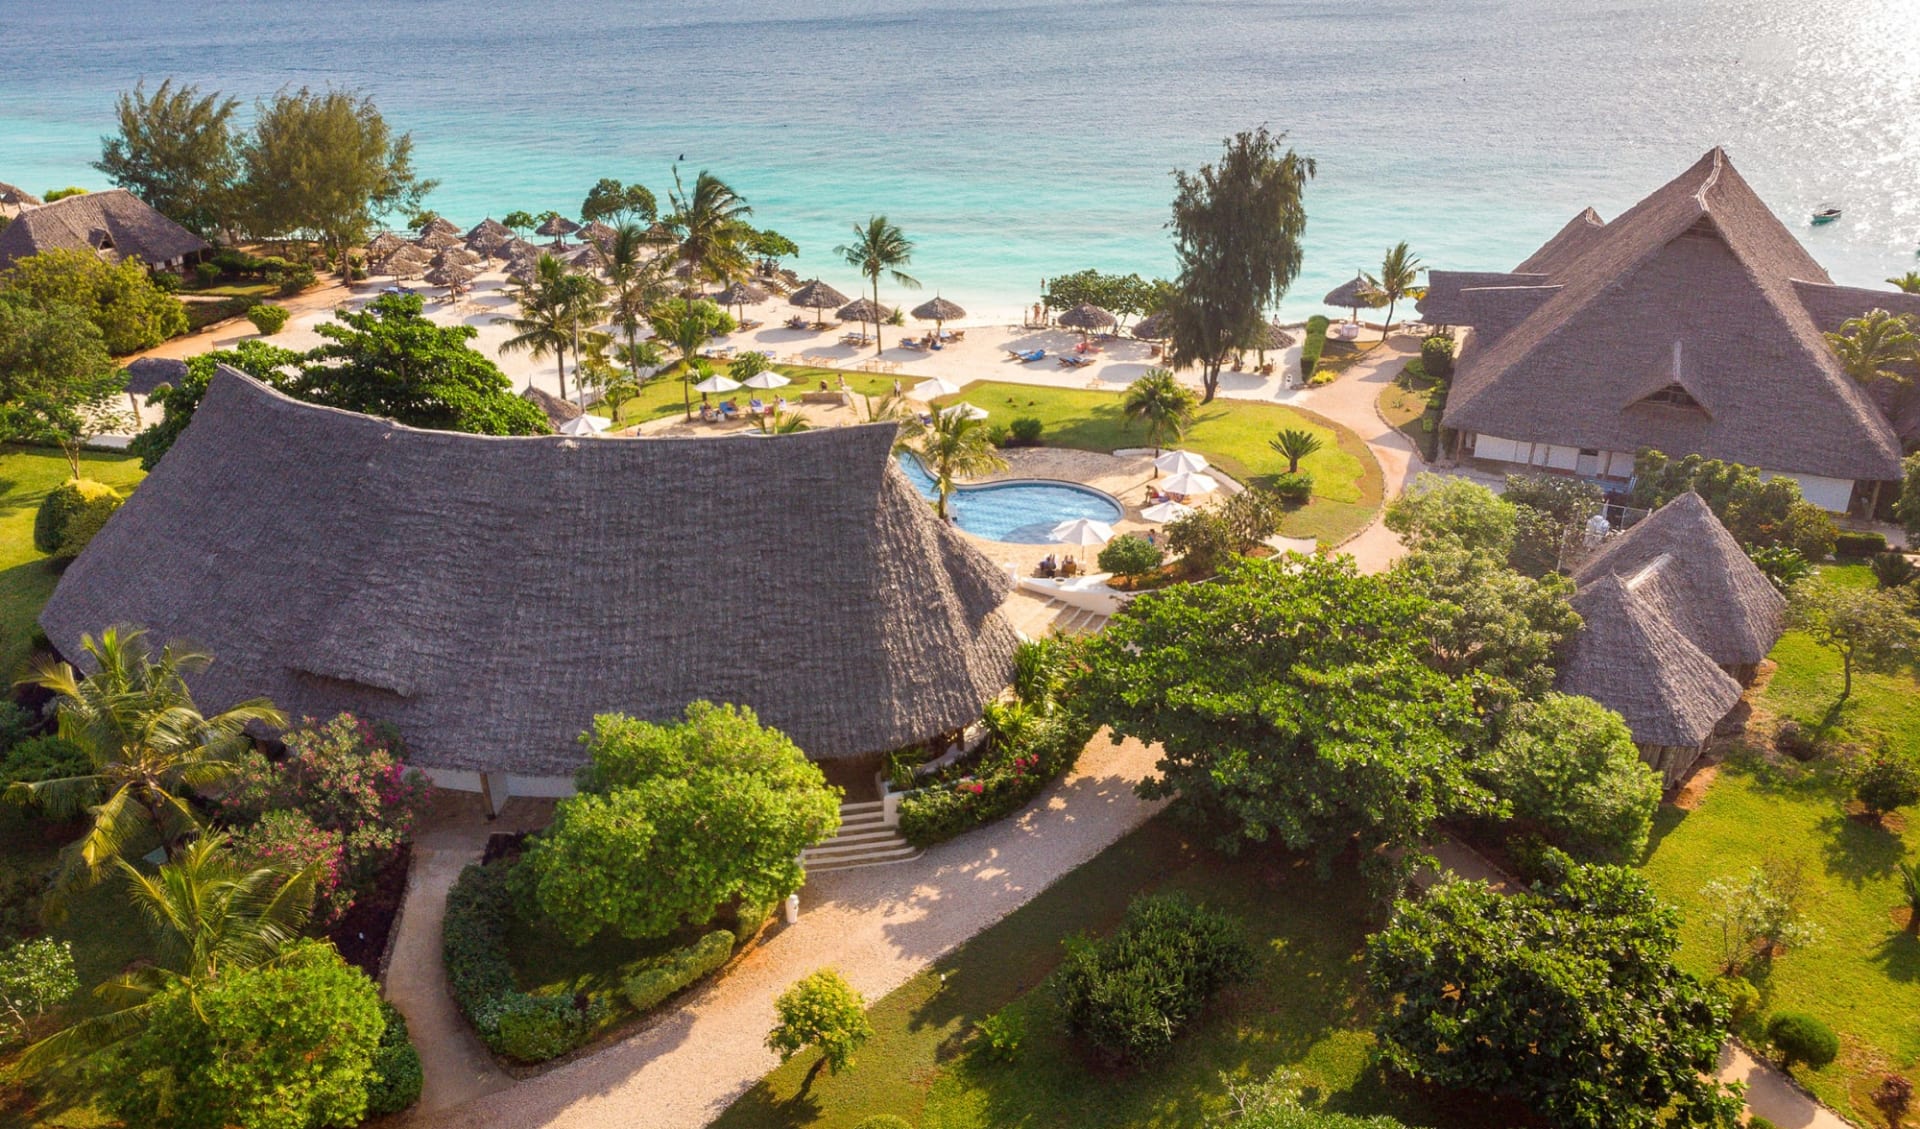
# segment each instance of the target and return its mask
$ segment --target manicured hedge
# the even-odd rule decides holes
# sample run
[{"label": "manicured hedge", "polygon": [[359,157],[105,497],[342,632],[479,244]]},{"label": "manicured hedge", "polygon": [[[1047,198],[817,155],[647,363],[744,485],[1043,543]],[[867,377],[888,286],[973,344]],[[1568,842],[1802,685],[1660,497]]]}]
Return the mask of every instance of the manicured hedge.
[{"label": "manicured hedge", "polygon": [[608,1015],[610,1006],[604,998],[590,996],[583,1009],[570,997],[537,996],[520,991],[506,955],[506,932],[513,914],[509,863],[468,866],[450,891],[443,931],[443,961],[453,999],[492,1051],[526,1062],[539,1062],[574,1049],[589,1038]]},{"label": "manicured hedge", "polygon": [[1887,550],[1887,540],[1883,534],[1875,532],[1842,531],[1836,534],[1834,541],[1834,556],[1842,558],[1865,558]]},{"label": "manicured hedge", "polygon": [[75,478],[63,482],[44,497],[35,515],[34,530],[34,548],[59,560],[69,560],[77,556],[125,499],[112,487],[90,479]]},{"label": "manicured hedge", "polygon": [[638,1012],[647,1012],[674,994],[721,967],[731,956],[736,940],[732,932],[722,929],[707,933],[697,941],[662,957],[651,966],[636,972],[625,980],[623,990],[629,1004]]},{"label": "manicured hedge", "polygon": [[367,1083],[367,1112],[370,1116],[394,1113],[412,1106],[419,1098],[423,1083],[423,1072],[418,1052],[411,1042],[405,1017],[389,1003],[382,1001],[382,1011],[387,1024],[374,1054]]},{"label": "manicured hedge", "polygon": [[1316,315],[1306,320],[1306,335],[1303,343],[1300,361],[1301,376],[1303,381],[1310,380],[1314,373],[1325,346],[1326,334],[1331,321],[1323,315]]}]

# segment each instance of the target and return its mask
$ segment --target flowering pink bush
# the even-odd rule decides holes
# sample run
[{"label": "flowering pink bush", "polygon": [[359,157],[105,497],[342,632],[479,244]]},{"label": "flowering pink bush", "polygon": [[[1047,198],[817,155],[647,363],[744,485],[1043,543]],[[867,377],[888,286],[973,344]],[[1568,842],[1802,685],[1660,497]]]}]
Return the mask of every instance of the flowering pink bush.
[{"label": "flowering pink bush", "polygon": [[294,808],[267,811],[255,824],[235,836],[232,847],[236,857],[253,867],[267,867],[288,875],[317,863],[321,865],[313,906],[313,919],[323,927],[333,924],[353,903],[354,891],[342,883],[345,871],[345,848],[341,832],[318,827],[307,814]]}]

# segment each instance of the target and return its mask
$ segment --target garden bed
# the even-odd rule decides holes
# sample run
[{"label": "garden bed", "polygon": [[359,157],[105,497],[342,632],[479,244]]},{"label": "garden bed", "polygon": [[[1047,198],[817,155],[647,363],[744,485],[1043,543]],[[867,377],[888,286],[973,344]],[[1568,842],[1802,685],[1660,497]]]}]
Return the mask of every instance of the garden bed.
[{"label": "garden bed", "polygon": [[347,962],[358,967],[377,982],[382,978],[390,939],[405,897],[413,844],[409,841],[401,845],[367,890],[363,891],[351,907],[326,933]]}]

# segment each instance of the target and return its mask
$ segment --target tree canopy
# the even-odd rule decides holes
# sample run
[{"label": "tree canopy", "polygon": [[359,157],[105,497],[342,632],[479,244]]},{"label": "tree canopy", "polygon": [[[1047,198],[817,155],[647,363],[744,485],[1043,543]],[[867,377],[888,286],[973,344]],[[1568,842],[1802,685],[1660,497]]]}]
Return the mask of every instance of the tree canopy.
[{"label": "tree canopy", "polygon": [[637,221],[650,223],[658,218],[657,200],[651,191],[639,183],[625,184],[614,178],[601,178],[587,193],[580,210],[580,217],[585,222],[604,221],[616,226]]},{"label": "tree canopy", "polygon": [[234,219],[239,166],[233,117],[239,100],[214,92],[203,94],[196,86],[169,78],[149,95],[143,82],[118,97],[115,114],[118,132],[102,139],[102,158],[93,165],[115,185],[128,190],[167,217],[198,234],[210,237]]},{"label": "tree canopy", "polygon": [[175,382],[156,390],[149,402],[158,401],[162,409],[162,417],[136,435],[129,447],[130,452],[140,457],[144,469],[151,470],[190,422],[216,369],[221,365],[227,365],[284,391],[304,355],[257,339],[239,341],[232,349],[204,353],[187,359],[185,373]]},{"label": "tree canopy", "polygon": [[1487,551],[1504,560],[1509,556],[1514,543],[1517,519],[1514,506],[1487,488],[1468,479],[1422,472],[1409,487],[1388,504],[1383,522],[1412,547],[1449,543],[1466,549]]},{"label": "tree canopy", "polygon": [[1425,641],[1425,654],[1432,665],[1451,676],[1477,672],[1505,680],[1527,696],[1542,692],[1553,682],[1556,651],[1578,628],[1581,620],[1570,605],[1573,583],[1554,573],[1535,580],[1512,569],[1490,549],[1471,549],[1442,539],[1422,543],[1393,566],[1392,582],[1420,597],[1417,628]]},{"label": "tree canopy", "polygon": [[160,290],[137,260],[127,259],[113,265],[86,251],[60,249],[43,252],[16,260],[0,277],[0,296],[10,296],[42,310],[62,304],[80,312],[98,327],[108,353],[118,356],[149,348],[188,329],[186,314],[180,301]]},{"label": "tree canopy", "polygon": [[64,303],[42,306],[0,294],[0,440],[59,443],[66,449],[74,474],[78,475],[77,448],[81,439],[108,416],[118,394],[125,387],[125,374],[112,362],[98,327],[78,308]]},{"label": "tree canopy", "polygon": [[1691,455],[1676,460],[1650,448],[1636,454],[1632,504],[1654,510],[1688,490],[1698,493],[1734,537],[1748,549],[1787,546],[1812,562],[1826,558],[1834,548],[1836,531],[1832,518],[1824,511],[1803,499],[1796,479],[1783,475],[1763,480],[1757,468]]},{"label": "tree canopy", "polygon": [[1491,798],[1471,774],[1468,754],[1480,736],[1470,685],[1421,661],[1420,598],[1355,570],[1350,558],[1327,559],[1289,554],[1281,559],[1234,561],[1213,583],[1176,586],[1139,596],[1089,644],[1075,693],[1092,722],[1163,748],[1156,775],[1138,788],[1146,798],[1175,797],[1180,809],[1210,821],[1223,848],[1275,836],[1291,848],[1316,851],[1324,864],[1355,841],[1374,864],[1384,859],[1375,847],[1414,848],[1437,819],[1491,809]]},{"label": "tree canopy", "polygon": [[1812,576],[1795,583],[1789,591],[1789,624],[1840,655],[1843,665],[1843,703],[1851,694],[1855,671],[1888,673],[1913,661],[1920,644],[1920,626],[1916,625],[1905,602],[1891,591],[1840,586]]},{"label": "tree canopy", "polygon": [[1515,895],[1501,894],[1478,882],[1438,886],[1423,900],[1397,902],[1392,923],[1367,941],[1368,981],[1379,1010],[1376,1026],[1381,1056],[1389,1068],[1424,1082],[1518,1099],[1552,1125],[1578,1129],[1651,1129],[1663,1125],[1732,1125],[1741,1103],[1712,1077],[1727,1025],[1720,998],[1672,963],[1678,944],[1678,913],[1660,903],[1644,880],[1625,868],[1577,865],[1559,855],[1556,879]]},{"label": "tree canopy", "polygon": [[832,835],[838,825],[838,792],[784,733],[762,726],[748,708],[695,702],[680,723],[658,724],[616,714],[600,716],[583,740],[593,759],[579,776],[579,793],[560,802],[551,827],[531,842],[521,865],[540,908],[563,934],[582,944],[607,928],[632,939],[661,936],[686,923],[702,924],[732,900],[769,906],[797,889],[805,876],[797,858],[803,849]]},{"label": "tree canopy", "polygon": [[1586,861],[1630,864],[1638,861],[1645,848],[1661,794],[1661,777],[1643,761],[1621,716],[1586,697],[1549,693],[1537,701],[1521,703],[1503,723],[1501,738],[1481,764],[1489,785],[1523,824],[1544,833],[1557,846]]},{"label": "tree canopy", "polygon": [[1171,284],[1162,279],[1148,280],[1137,274],[1108,274],[1091,268],[1048,279],[1042,302],[1051,310],[1067,310],[1084,303],[1102,308],[1124,320],[1127,316],[1140,316],[1156,312],[1166,303]]}]

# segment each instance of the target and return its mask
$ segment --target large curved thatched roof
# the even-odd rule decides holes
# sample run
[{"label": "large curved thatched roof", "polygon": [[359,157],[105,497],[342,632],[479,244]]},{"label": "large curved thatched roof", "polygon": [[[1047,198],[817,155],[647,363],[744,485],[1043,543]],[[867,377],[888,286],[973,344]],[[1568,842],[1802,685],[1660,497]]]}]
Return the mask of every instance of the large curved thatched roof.
[{"label": "large curved thatched roof", "polygon": [[583,760],[576,736],[603,710],[670,719],[696,698],[745,703],[817,758],[886,750],[967,724],[1008,681],[1016,635],[997,612],[1009,579],[934,515],[892,461],[892,426],[838,427],[764,439],[503,438],[427,431],[292,400],[228,368],[216,374],[193,421],[140,488],[66,572],[40,621],[63,654],[77,657],[79,636],[117,622],[145,623],[159,639],[190,638],[218,657],[193,687],[202,707],[217,709],[262,693],[296,716],[346,709],[396,725],[424,767],[550,776],[571,773]]}]

